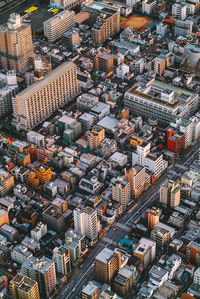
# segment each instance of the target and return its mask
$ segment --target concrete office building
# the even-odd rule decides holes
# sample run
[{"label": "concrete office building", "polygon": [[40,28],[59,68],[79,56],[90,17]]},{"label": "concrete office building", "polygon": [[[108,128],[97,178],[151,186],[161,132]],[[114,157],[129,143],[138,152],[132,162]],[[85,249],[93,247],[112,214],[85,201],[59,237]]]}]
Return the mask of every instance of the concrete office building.
[{"label": "concrete office building", "polygon": [[131,192],[131,197],[133,198],[137,198],[138,195],[140,195],[144,188],[145,178],[145,169],[144,167],[139,165],[136,165],[130,169],[129,170],[125,172],[125,179],[130,182]]},{"label": "concrete office building", "polygon": [[137,164],[144,167],[149,171],[154,173],[156,178],[160,176],[163,170],[163,156],[160,154],[156,155],[158,154],[153,153],[150,151],[151,147],[151,144],[149,143],[144,142],[140,145],[137,145],[137,149],[132,154],[132,164],[134,168],[136,164]]},{"label": "concrete office building", "polygon": [[16,299],[40,299],[40,296],[39,292],[38,283],[32,279],[26,276],[19,273],[10,281],[9,288],[10,295]]},{"label": "concrete office building", "polygon": [[80,121],[82,128],[83,132],[85,132],[91,129],[94,124],[97,123],[98,119],[98,115],[97,117],[96,115],[85,112],[79,117],[78,121],[79,120]]},{"label": "concrete office building", "polygon": [[22,274],[27,276],[29,277],[38,283],[40,295],[43,298],[48,299],[55,288],[56,284],[56,279],[55,264],[49,259],[45,257],[40,258],[42,259],[38,259],[35,257],[31,257],[30,259],[23,263],[21,268]]},{"label": "concrete office building", "polygon": [[70,254],[68,249],[64,246],[60,246],[59,248],[57,247],[56,246],[53,250],[53,254],[52,261],[54,261],[56,270],[59,273],[65,275],[71,272],[70,259]]},{"label": "concrete office building", "polygon": [[14,227],[7,224],[2,224],[4,225],[0,226],[0,234],[1,234],[7,238],[9,242],[12,242],[16,240],[17,242],[18,238],[18,232]]},{"label": "concrete office building", "polygon": [[98,238],[99,225],[98,224],[97,211],[94,209],[90,207],[82,207],[84,208],[79,207],[74,210],[74,224],[75,232],[77,232],[85,236],[91,240],[94,240]]},{"label": "concrete office building", "polygon": [[116,181],[112,186],[112,199],[118,202],[122,205],[122,210],[125,211],[130,201],[131,194],[130,187],[130,183],[127,181],[122,179],[120,180],[116,180]]},{"label": "concrete office building", "polygon": [[53,42],[61,37],[63,33],[72,28],[75,26],[75,13],[76,12],[72,11],[65,10],[57,14],[53,17],[47,20],[43,23],[44,32],[44,36],[47,38],[50,43],[54,43]]},{"label": "concrete office building", "polygon": [[90,149],[91,150],[98,149],[96,148],[100,147],[101,142],[105,139],[105,129],[102,128],[96,125],[91,129],[93,130],[89,131],[86,133],[87,137],[88,145]]},{"label": "concrete office building", "polygon": [[133,255],[139,258],[143,263],[145,268],[151,263],[153,262],[156,256],[156,243],[153,241],[149,239],[145,238],[141,238],[138,245],[135,250],[134,249]]},{"label": "concrete office building", "polygon": [[63,212],[60,212],[58,208],[52,205],[48,208],[42,213],[43,221],[49,228],[57,232],[61,232],[66,230],[66,227],[65,220]]},{"label": "concrete office building", "polygon": [[189,43],[184,47],[184,57],[188,56],[188,58],[189,62],[193,65],[197,64],[198,60],[199,62],[200,56],[200,48],[197,46],[193,44]]},{"label": "concrete office building", "polygon": [[80,42],[79,33],[75,30],[72,29],[72,30],[67,31],[62,34],[62,39],[64,43],[68,49],[72,49],[74,45],[75,46],[80,44]]},{"label": "concrete office building", "polygon": [[14,69],[18,72],[25,71],[29,68],[30,64],[30,58],[33,53],[34,48],[32,38],[31,28],[30,24],[25,24],[23,23],[19,14],[12,13],[8,20],[7,25],[0,26],[0,53],[1,61],[3,68],[7,69]]},{"label": "concrete office building", "polygon": [[117,67],[116,72],[117,78],[124,80],[125,76],[129,73],[129,66],[124,63],[122,64],[121,64]]},{"label": "concrete office building", "polygon": [[93,27],[92,30],[92,37],[95,44],[101,45],[110,37],[111,37],[120,32],[120,11],[118,8],[114,8],[113,6],[106,5],[104,4],[100,6],[98,2],[93,1],[90,5],[84,6],[83,10],[91,14],[92,15],[96,15],[96,22]]},{"label": "concrete office building", "polygon": [[90,94],[86,93],[84,93],[80,95],[77,99],[77,108],[81,111],[89,112],[91,108],[95,106],[99,101],[99,98],[95,95]]},{"label": "concrete office building", "polygon": [[80,136],[82,131],[81,124],[82,123],[78,122],[75,118],[70,117],[66,115],[63,115],[62,117],[58,119],[58,134],[62,136],[63,136],[63,140],[65,144],[69,144],[75,140],[76,138]]},{"label": "concrete office building", "polygon": [[149,84],[148,87],[135,86],[128,90],[125,94],[124,98],[124,102],[125,108],[129,108],[130,112],[145,117],[148,115],[158,119],[159,123],[166,126],[173,119],[177,116],[187,118],[195,114],[198,109],[198,104],[199,98],[198,94],[189,94],[182,91],[181,94],[174,91],[172,87],[166,84],[166,88],[164,87],[158,87],[156,81],[155,84]]},{"label": "concrete office building", "polygon": [[17,130],[29,130],[38,124],[43,120],[49,116],[60,107],[64,105],[70,100],[71,100],[79,93],[80,89],[79,83],[77,79],[77,72],[76,65],[71,62],[65,62],[49,74],[43,79],[35,83],[18,94],[13,100],[13,107],[14,117],[13,124]]},{"label": "concrete office building", "polygon": [[166,178],[164,182],[161,184],[160,191],[160,202],[164,205],[168,207],[174,207],[179,206],[180,202],[181,189],[179,184],[172,180],[170,180]]}]

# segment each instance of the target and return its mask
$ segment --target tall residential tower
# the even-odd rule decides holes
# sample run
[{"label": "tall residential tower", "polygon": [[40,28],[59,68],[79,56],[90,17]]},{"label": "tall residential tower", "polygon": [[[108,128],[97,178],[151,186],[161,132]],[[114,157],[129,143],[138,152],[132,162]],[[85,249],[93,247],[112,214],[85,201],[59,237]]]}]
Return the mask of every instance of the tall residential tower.
[{"label": "tall residential tower", "polygon": [[23,23],[19,14],[12,13],[6,25],[0,26],[0,54],[2,67],[6,69],[14,69],[18,72],[22,71],[26,71],[30,64],[30,58],[33,53],[34,48],[32,40],[31,25]]}]

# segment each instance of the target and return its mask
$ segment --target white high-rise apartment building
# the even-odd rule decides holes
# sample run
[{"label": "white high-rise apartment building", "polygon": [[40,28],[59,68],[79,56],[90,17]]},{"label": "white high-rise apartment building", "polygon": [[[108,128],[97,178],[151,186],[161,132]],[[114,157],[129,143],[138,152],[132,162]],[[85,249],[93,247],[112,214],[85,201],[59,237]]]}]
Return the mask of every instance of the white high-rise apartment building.
[{"label": "white high-rise apartment building", "polygon": [[187,13],[186,10],[187,12],[187,7],[185,3],[176,3],[172,5],[172,14],[176,16],[178,19],[185,20],[186,18]]},{"label": "white high-rise apartment building", "polygon": [[149,15],[150,14],[152,14],[154,9],[156,6],[156,0],[144,0],[142,3],[142,12]]},{"label": "white high-rise apartment building", "polygon": [[129,182],[123,179],[122,179],[115,182],[112,187],[112,199],[121,203],[123,211],[125,211],[129,202],[130,202],[131,195],[131,191],[130,184]]},{"label": "white high-rise apartment building", "polygon": [[44,120],[54,112],[60,107],[64,106],[67,102],[71,100],[78,94],[80,90],[80,86],[77,77],[77,69],[75,64],[71,62],[65,62],[58,67],[53,71],[47,75],[42,80],[38,81],[18,94],[12,101],[13,107],[14,119],[12,123],[16,128],[18,130],[22,129],[27,131],[34,127]]},{"label": "white high-rise apartment building", "polygon": [[98,235],[98,224],[97,211],[94,209],[90,207],[79,207],[81,208],[76,208],[74,211],[74,224],[75,232],[77,232],[83,235],[84,235],[91,240],[93,240],[97,239]]},{"label": "white high-rise apartment building", "polygon": [[63,33],[71,29],[75,26],[75,13],[76,12],[72,11],[65,10],[55,16],[47,20],[43,23],[44,32],[44,36],[47,38],[50,43],[54,43],[53,42],[61,37]]},{"label": "white high-rise apartment building", "polygon": [[71,271],[70,262],[70,254],[68,249],[64,246],[60,246],[59,248],[57,247],[54,248],[53,252],[53,256],[52,261],[54,261],[56,270],[57,272],[62,274],[65,275],[69,272]]},{"label": "white high-rise apartment building", "polygon": [[137,145],[137,149],[136,151],[132,153],[132,166],[138,164],[144,167],[155,174],[156,178],[160,176],[162,172],[163,168],[163,155],[159,155],[150,152],[151,145],[152,144],[143,142],[143,144],[141,145]]}]

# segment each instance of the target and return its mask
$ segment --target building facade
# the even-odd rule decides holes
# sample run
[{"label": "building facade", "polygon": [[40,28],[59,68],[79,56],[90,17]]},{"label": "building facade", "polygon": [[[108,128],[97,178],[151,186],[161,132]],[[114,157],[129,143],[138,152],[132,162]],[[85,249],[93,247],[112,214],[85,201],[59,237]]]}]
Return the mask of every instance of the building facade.
[{"label": "building facade", "polygon": [[171,180],[169,180],[166,178],[164,182],[161,184],[160,191],[160,202],[164,205],[170,207],[174,207],[179,206],[180,202],[180,197],[181,193],[180,186],[179,184]]},{"label": "building facade", "polygon": [[161,174],[163,170],[163,155],[161,154],[156,155],[158,154],[151,153],[150,148],[151,150],[151,145],[152,144],[143,142],[141,145],[137,145],[137,150],[135,150],[132,154],[132,164],[134,168],[136,164],[137,164],[144,167],[149,171],[154,173],[156,178],[158,178]]},{"label": "building facade", "polygon": [[87,132],[87,137],[88,145],[91,150],[98,149],[96,148],[100,147],[101,143],[105,138],[105,129],[104,129],[100,127],[95,125],[92,129],[92,130]]},{"label": "building facade", "polygon": [[130,169],[129,170],[125,172],[125,179],[130,182],[131,193],[131,197],[133,198],[137,198],[139,194],[140,195],[144,188],[145,176],[145,169],[144,167],[139,165],[136,165]]},{"label": "building facade", "polygon": [[11,281],[9,285],[9,290],[11,295],[16,299],[40,299],[39,289],[38,287],[38,283],[32,279],[26,276],[19,273],[11,280]]},{"label": "building facade", "polygon": [[155,226],[159,221],[160,210],[158,208],[152,207],[151,209],[147,209],[145,212],[146,221],[148,226],[148,228],[152,229],[156,227]]},{"label": "building facade", "polygon": [[61,107],[69,101],[71,100],[79,93],[80,89],[79,83],[77,79],[77,70],[75,65],[71,62],[66,62],[61,65],[49,74],[43,79],[35,83],[17,95],[13,100],[13,111],[14,117],[13,124],[17,130],[29,130],[38,124],[43,120],[49,116],[60,107]]},{"label": "building facade", "polygon": [[139,258],[143,263],[145,268],[151,263],[153,262],[156,256],[156,243],[153,241],[149,239],[145,238],[141,238],[138,245],[135,250],[134,249],[133,255]]},{"label": "building facade", "polygon": [[19,14],[12,13],[8,20],[7,25],[0,27],[0,41],[1,39],[0,48],[0,52],[1,62],[4,69],[14,69],[18,72],[25,71],[30,67],[30,58],[33,53],[34,49],[32,38],[31,28],[30,24],[25,24],[23,23]]},{"label": "building facade", "polygon": [[100,281],[106,283],[110,283],[116,273],[121,267],[120,263],[121,259],[120,253],[114,252],[114,251],[107,248],[104,248],[95,258],[95,270],[96,274],[95,275],[98,281]]},{"label": "building facade", "polygon": [[31,258],[22,264],[22,274],[27,276],[29,277],[38,283],[39,287],[40,296],[43,298],[48,299],[55,288],[56,284],[56,278],[55,265],[52,261],[45,257],[43,257],[39,260],[35,257],[31,257]]},{"label": "building facade", "polygon": [[124,180],[120,180],[115,182],[112,187],[112,199],[121,203],[122,207],[122,210],[125,211],[130,201],[131,196],[130,183],[128,181]]},{"label": "building facade", "polygon": [[165,125],[169,125],[169,122],[177,116],[187,118],[195,114],[198,108],[198,94],[191,95],[184,93],[179,94],[172,89],[168,89],[166,84],[166,88],[157,87],[157,86],[152,84],[147,87],[135,86],[126,92],[124,98],[124,102],[125,108],[131,109],[129,110],[138,116],[138,114],[143,117],[151,116],[157,119],[159,123]]},{"label": "building facade", "polygon": [[94,2],[89,5],[84,7],[84,11],[91,13],[92,15],[96,15],[96,22],[93,27],[92,30],[92,37],[95,44],[101,45],[110,37],[111,37],[120,32],[120,12],[118,9],[108,5],[103,5],[101,9],[99,11],[99,9],[95,7],[95,2]]},{"label": "building facade", "polygon": [[63,33],[72,28],[75,26],[75,15],[74,11],[72,11],[64,10],[55,16],[47,20],[43,23],[44,32],[44,36],[47,38],[50,43],[54,43],[53,42],[61,37]]},{"label": "building facade", "polygon": [[70,259],[70,254],[68,249],[64,246],[60,246],[59,248],[57,247],[56,246],[53,250],[53,256],[52,260],[54,261],[56,270],[59,273],[65,275],[71,272]]}]

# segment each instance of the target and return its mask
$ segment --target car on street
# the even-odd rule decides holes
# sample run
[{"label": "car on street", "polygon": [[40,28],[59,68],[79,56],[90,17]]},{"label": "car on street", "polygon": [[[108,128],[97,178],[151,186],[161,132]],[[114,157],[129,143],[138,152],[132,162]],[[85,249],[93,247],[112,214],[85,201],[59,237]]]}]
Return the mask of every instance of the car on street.
[{"label": "car on street", "polygon": [[117,227],[112,230],[117,231],[120,229]]}]

